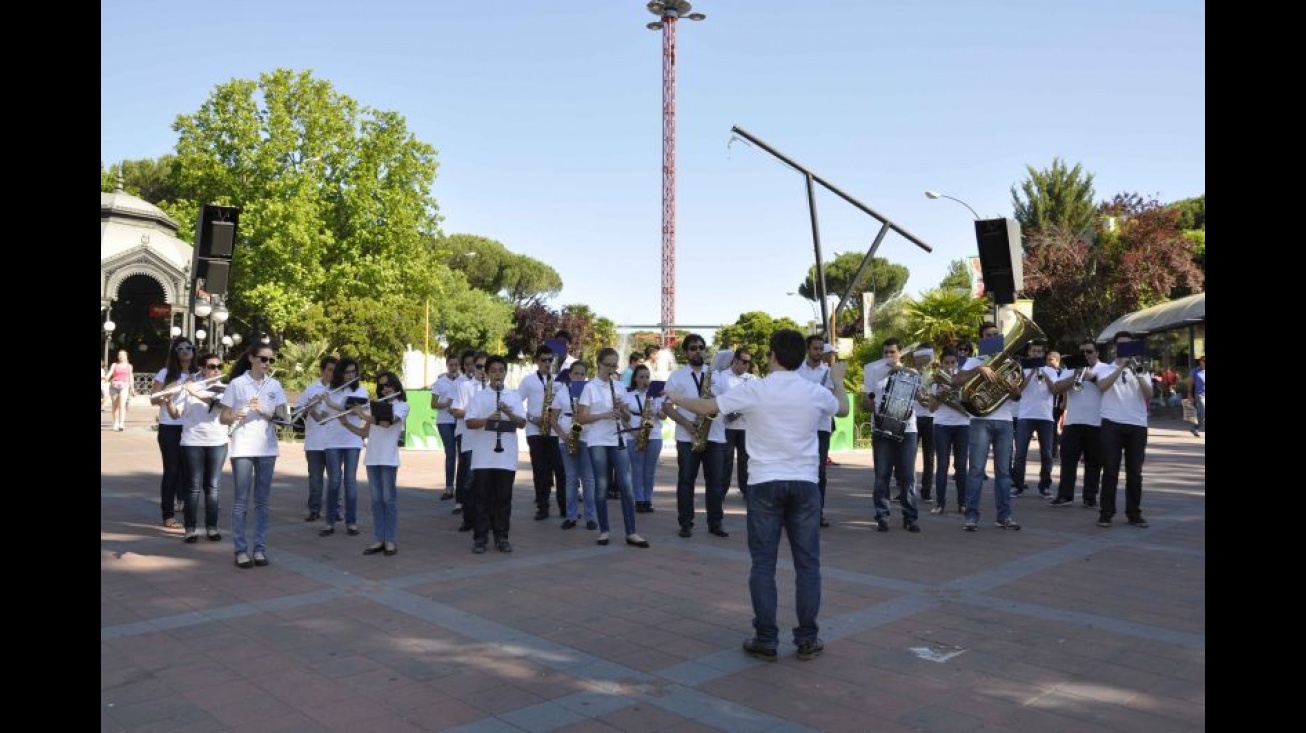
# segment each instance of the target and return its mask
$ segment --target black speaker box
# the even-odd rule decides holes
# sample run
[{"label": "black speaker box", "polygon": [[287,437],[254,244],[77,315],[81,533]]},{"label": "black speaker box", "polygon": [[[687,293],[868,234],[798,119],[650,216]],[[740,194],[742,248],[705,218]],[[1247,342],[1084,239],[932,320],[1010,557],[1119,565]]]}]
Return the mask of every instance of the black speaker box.
[{"label": "black speaker box", "polygon": [[203,288],[207,293],[225,295],[228,290],[231,265],[230,261],[224,260],[200,259],[196,262],[195,281],[203,280]]},{"label": "black speaker box", "polygon": [[999,219],[975,220],[975,229],[985,291],[993,297],[994,303],[999,305],[1014,303],[1016,293],[1023,288],[1023,269],[1021,239],[1019,224],[1015,219]]}]

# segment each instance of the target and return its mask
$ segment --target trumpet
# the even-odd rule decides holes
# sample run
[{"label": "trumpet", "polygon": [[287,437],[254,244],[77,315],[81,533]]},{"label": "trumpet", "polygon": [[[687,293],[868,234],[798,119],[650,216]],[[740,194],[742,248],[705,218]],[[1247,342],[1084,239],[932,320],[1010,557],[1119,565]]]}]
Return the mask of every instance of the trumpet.
[{"label": "trumpet", "polygon": [[186,389],[187,385],[192,384],[202,387],[207,387],[224,378],[221,375],[196,381],[180,381],[159,391],[152,394],[151,399],[159,397],[170,397],[180,393]]},{"label": "trumpet", "polygon": [[1087,366],[1078,370],[1072,385],[1072,391],[1079,392],[1083,390],[1083,385],[1088,368]]},{"label": "trumpet", "polygon": [[[316,422],[317,425],[323,425],[331,421],[345,416],[351,413],[353,410],[352,406],[347,409],[343,410]],[[397,393],[393,393],[385,397],[375,400],[375,402],[386,402],[400,395]]]}]

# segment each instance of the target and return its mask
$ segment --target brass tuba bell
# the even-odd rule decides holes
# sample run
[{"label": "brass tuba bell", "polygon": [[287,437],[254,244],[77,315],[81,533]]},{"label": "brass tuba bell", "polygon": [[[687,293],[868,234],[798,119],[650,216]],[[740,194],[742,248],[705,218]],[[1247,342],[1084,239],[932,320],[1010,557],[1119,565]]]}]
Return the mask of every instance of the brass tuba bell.
[{"label": "brass tuba bell", "polygon": [[990,381],[982,374],[976,374],[960,386],[960,400],[970,414],[979,417],[987,416],[1000,407],[1011,396],[1007,385],[1018,385],[1023,379],[1022,364],[1016,355],[1024,352],[1030,342],[1046,338],[1044,332],[1031,320],[1018,311],[1012,311],[1018,321],[1005,338],[1003,350],[989,356],[982,365],[990,368],[999,378],[995,381]]}]

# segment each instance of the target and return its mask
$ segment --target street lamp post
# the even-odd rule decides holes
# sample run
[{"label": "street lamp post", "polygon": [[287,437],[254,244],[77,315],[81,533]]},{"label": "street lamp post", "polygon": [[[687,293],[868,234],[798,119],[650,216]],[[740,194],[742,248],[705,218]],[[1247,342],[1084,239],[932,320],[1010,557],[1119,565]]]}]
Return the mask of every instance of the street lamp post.
[{"label": "street lamp post", "polygon": [[116,324],[111,320],[106,320],[103,325],[103,329],[105,333],[104,352],[104,359],[107,365],[108,362],[109,346],[114,332],[116,328]]},{"label": "street lamp post", "polygon": [[816,306],[814,302],[806,298],[796,291],[788,291],[785,295],[797,297],[807,302],[812,312],[811,324],[816,324],[820,322],[820,318],[817,312]]},{"label": "street lamp post", "polygon": [[676,22],[682,18],[697,21],[705,20],[706,14],[692,11],[691,3],[686,0],[652,0],[646,4],[646,9],[660,19],[646,25],[650,30],[661,30],[663,43],[663,126],[661,268],[661,308],[660,312],[661,344],[664,348],[670,348],[675,317],[675,54]]},{"label": "street lamp post", "polygon": [[956,202],[964,206],[969,210],[970,210],[976,220],[981,219],[980,215],[970,205],[958,198],[937,192],[928,190],[924,192],[927,197],[932,200],[936,200],[942,198],[948,199]]}]

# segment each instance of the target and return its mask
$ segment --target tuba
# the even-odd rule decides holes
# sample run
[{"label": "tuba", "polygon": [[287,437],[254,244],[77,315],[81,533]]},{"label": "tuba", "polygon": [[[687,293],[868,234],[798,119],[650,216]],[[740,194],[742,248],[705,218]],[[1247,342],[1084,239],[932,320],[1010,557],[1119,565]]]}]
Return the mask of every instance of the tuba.
[{"label": "tuba", "polygon": [[990,368],[998,377],[997,382],[991,382],[981,374],[976,374],[960,386],[960,401],[971,415],[979,417],[987,416],[1000,407],[1010,395],[1008,385],[1018,385],[1023,379],[1023,368],[1017,355],[1023,352],[1031,341],[1046,339],[1044,332],[1031,320],[1018,311],[1012,311],[1018,321],[1005,338],[1003,349],[989,356],[982,365]]},{"label": "tuba", "polygon": [[966,408],[961,402],[957,387],[953,384],[952,379],[956,372],[950,373],[944,369],[940,363],[936,362],[930,376],[929,385],[923,384],[922,389],[926,390],[929,386],[935,387],[933,397],[941,404],[949,407],[963,414],[968,414]]},{"label": "tuba", "polygon": [[[694,453],[701,453],[705,451],[712,420],[718,415],[706,416],[699,415],[695,419],[691,432],[691,448]],[[702,399],[708,399],[712,397],[712,371],[704,366],[704,378],[701,385],[698,397]]]}]

